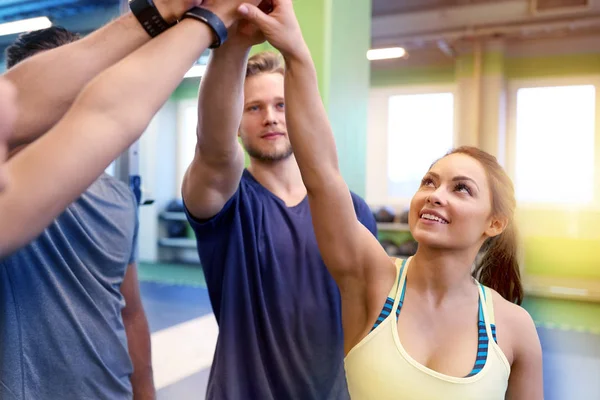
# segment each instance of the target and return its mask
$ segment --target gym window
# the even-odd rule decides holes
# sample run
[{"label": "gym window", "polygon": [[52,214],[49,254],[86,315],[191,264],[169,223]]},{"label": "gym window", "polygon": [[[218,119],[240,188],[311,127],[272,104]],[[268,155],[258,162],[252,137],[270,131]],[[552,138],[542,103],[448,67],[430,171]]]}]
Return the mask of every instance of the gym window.
[{"label": "gym window", "polygon": [[515,104],[512,108],[515,112],[513,134],[513,175],[516,196],[519,203],[537,205],[590,205],[594,200],[595,139],[596,133],[595,119],[597,104],[597,90],[595,84],[577,84],[575,85],[550,85],[527,87],[516,87],[513,93]]},{"label": "gym window", "polygon": [[388,196],[396,198],[410,198],[416,192],[424,175],[434,161],[452,148],[453,136],[454,114],[453,95],[449,93],[434,93],[430,94],[398,95],[389,98],[387,172],[388,184]]},{"label": "gym window", "polygon": [[369,134],[367,162],[367,201],[371,204],[394,204],[407,205],[419,186],[422,178],[433,162],[442,156],[453,147],[455,126],[455,101],[452,87],[416,87],[412,88],[380,89],[372,90],[369,108]]}]

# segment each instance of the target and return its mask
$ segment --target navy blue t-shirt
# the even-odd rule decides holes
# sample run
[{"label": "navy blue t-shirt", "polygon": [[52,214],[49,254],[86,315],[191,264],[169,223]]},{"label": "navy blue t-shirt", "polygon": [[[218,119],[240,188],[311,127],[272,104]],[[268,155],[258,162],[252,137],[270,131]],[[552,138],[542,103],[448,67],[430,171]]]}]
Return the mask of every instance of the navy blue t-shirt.
[{"label": "navy blue t-shirt", "polygon": [[[197,238],[199,254],[206,278],[211,302],[219,327],[219,335],[207,389],[207,400],[261,399],[337,400],[349,398],[343,363],[344,354],[340,296],[337,286],[324,265],[317,246],[307,197],[295,207],[289,207],[279,198],[260,184],[245,169],[238,189],[219,214],[205,222],[197,221],[187,213]],[[359,196],[352,194],[357,217],[375,235],[376,223],[368,206]]]}]

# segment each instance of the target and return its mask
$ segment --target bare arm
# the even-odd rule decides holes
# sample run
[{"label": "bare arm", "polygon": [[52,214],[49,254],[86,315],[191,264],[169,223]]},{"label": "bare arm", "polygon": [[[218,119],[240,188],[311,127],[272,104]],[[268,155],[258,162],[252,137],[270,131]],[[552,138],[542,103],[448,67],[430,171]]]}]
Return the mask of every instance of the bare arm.
[{"label": "bare arm", "polygon": [[237,140],[237,136],[243,109],[243,88],[246,64],[249,49],[233,39],[220,49],[214,51],[201,82],[199,93],[198,106],[197,144],[194,158],[185,175],[182,187],[182,195],[188,209],[196,218],[207,219],[217,214],[235,192],[240,180],[244,164],[243,152]]},{"label": "bare arm", "polygon": [[373,236],[357,219],[349,190],[340,173],[334,137],[318,92],[316,71],[308,52],[304,52],[298,57],[286,57],[285,89],[286,101],[286,118],[294,151],[308,194],[316,232],[324,259],[333,275],[341,279],[348,276],[362,276],[365,264],[369,261],[373,261],[373,257],[389,261],[387,255]]},{"label": "bare arm", "polygon": [[511,367],[511,371],[506,398],[508,400],[541,400],[544,398],[543,393],[543,374],[542,351],[541,346],[534,322],[528,313],[524,309],[514,306],[516,317],[511,320],[511,334],[514,338],[514,360]]},{"label": "bare arm", "polygon": [[316,237],[324,261],[340,289],[342,295],[344,328],[348,350],[361,339],[366,328],[376,319],[395,278],[395,271],[392,261],[375,237],[357,219],[349,190],[339,170],[334,137],[318,92],[316,72],[307,52],[300,58],[286,58],[285,96],[286,100],[286,119],[292,146],[307,190]]},{"label": "bare arm", "polygon": [[[84,86],[88,83],[99,73],[120,60],[149,41],[150,37],[144,30],[133,14],[128,13],[93,33],[78,41],[50,51],[43,52],[24,61],[6,72],[4,76],[16,86],[18,93],[18,109],[28,111],[19,113],[16,123],[15,132],[10,144],[10,148],[31,142],[49,130],[67,111]],[[197,0],[155,0],[156,7],[166,20],[172,22],[182,15],[184,11],[201,2]]]},{"label": "bare arm", "polygon": [[151,345],[150,334],[147,319],[143,307],[140,294],[138,281],[137,268],[136,264],[131,264],[127,267],[127,271],[121,287],[121,292],[126,300],[126,305],[122,312],[122,316],[127,336],[129,353],[134,367],[134,371],[131,377],[131,381],[133,389],[133,400],[154,400],[156,397],[156,393],[153,380],[153,375],[151,355]]},{"label": "bare arm", "polygon": [[286,61],[285,83],[286,121],[292,146],[308,195],[314,229],[323,260],[339,287],[342,297],[342,316],[347,351],[368,332],[368,328],[376,319],[393,284],[396,273],[393,263],[375,237],[357,219],[349,190],[340,173],[333,133],[318,91],[316,71],[294,14],[291,0],[275,0],[275,8],[270,17],[251,7],[250,19],[259,25],[270,43],[281,51]]},{"label": "bare arm", "polygon": [[[114,159],[141,135],[154,115],[180,82],[183,76],[213,40],[213,34],[205,24],[187,18],[171,29],[157,37],[129,56],[105,71],[86,87],[64,118],[44,136],[19,153],[7,163],[8,172],[12,178],[12,183],[0,196],[0,256],[4,256],[35,237],[69,204],[77,198],[102,172]],[[222,0],[231,4],[235,0]]]}]

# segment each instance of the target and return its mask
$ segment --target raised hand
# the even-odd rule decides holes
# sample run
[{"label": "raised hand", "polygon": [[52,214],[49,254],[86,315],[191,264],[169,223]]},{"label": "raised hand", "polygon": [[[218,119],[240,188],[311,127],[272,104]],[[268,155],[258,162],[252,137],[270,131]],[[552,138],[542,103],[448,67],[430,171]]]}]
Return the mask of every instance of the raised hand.
[{"label": "raised hand", "polygon": [[201,6],[203,8],[210,10],[219,17],[228,28],[232,26],[242,16],[237,11],[240,5],[247,3],[251,6],[254,7],[258,6],[261,2],[261,0],[245,0],[203,0]]},{"label": "raised hand", "polygon": [[154,3],[157,9],[165,21],[169,23],[173,23],[180,19],[185,12],[194,7],[200,6],[203,4],[203,0],[154,0]]},{"label": "raised hand", "polygon": [[[169,23],[173,23],[180,19],[191,8],[200,6],[211,11],[221,18],[227,27],[230,27],[239,17],[236,12],[237,7],[245,1],[242,0],[154,0],[155,6],[165,21]],[[262,9],[266,11],[271,7],[272,0],[245,0],[252,5],[257,5]]]},{"label": "raised hand", "polygon": [[283,54],[285,58],[306,53],[308,49],[302,35],[301,30],[293,9],[292,0],[272,0],[272,11],[268,14],[260,9],[265,5],[258,7],[248,2],[243,4],[238,7],[238,13],[243,16],[245,20],[258,27],[268,41]]},{"label": "raised hand", "polygon": [[264,35],[259,28],[247,20],[240,19],[230,28],[230,36],[228,42],[233,45],[240,46],[244,48],[248,48],[262,43],[266,40]]}]

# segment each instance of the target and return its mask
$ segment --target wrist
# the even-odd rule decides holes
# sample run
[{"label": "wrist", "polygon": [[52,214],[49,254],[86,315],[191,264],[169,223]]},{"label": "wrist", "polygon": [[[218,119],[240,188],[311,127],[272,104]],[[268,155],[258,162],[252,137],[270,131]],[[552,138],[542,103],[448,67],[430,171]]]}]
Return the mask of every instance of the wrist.
[{"label": "wrist", "polygon": [[302,44],[297,46],[289,51],[281,52],[284,59],[286,65],[313,65],[312,58],[310,52],[306,43],[302,42]]},{"label": "wrist", "polygon": [[167,30],[175,24],[170,22],[169,22],[164,18],[162,13],[153,1],[154,0],[131,0],[129,6],[132,13],[150,37],[155,37]]},{"label": "wrist", "polygon": [[249,42],[242,39],[240,39],[239,35],[232,35],[224,44],[221,49],[217,49],[220,53],[226,51],[229,53],[240,54],[246,54],[251,50],[252,46]]},{"label": "wrist", "polygon": [[154,6],[162,17],[167,23],[172,24],[176,23],[179,19],[183,13],[176,14],[168,5],[169,4],[164,4],[164,2],[160,0],[153,0]]},{"label": "wrist", "polygon": [[201,5],[200,7],[210,11],[216,15],[223,23],[229,29],[237,19],[236,13],[236,9],[231,9],[231,7],[227,7],[219,4],[215,4],[213,5]]},{"label": "wrist", "polygon": [[213,49],[218,48],[226,42],[228,37],[228,29],[227,27],[219,16],[207,8],[195,7],[185,13],[182,19],[186,19],[190,18],[198,21],[204,25],[210,28],[213,33],[214,40],[213,41],[209,48]]},{"label": "wrist", "polygon": [[238,44],[232,43],[228,41],[221,47],[213,50],[211,57],[211,62],[217,65],[237,65],[241,63],[245,64],[249,56],[250,51],[251,47],[242,46]]}]

